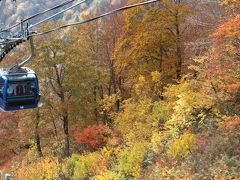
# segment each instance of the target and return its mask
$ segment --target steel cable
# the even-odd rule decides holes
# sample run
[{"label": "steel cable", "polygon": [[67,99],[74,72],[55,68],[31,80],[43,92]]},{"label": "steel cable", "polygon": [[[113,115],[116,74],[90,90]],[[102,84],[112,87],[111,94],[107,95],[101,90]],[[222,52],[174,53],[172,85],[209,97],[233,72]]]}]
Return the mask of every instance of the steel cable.
[{"label": "steel cable", "polygon": [[63,3],[48,9],[33,15],[25,19],[24,19],[19,23],[13,25],[5,29],[0,31],[0,33],[3,32],[9,31],[9,30],[14,28],[21,24],[22,23],[34,18],[41,15],[51,11],[59,8],[69,4],[77,0],[70,0],[68,1],[67,1]]},{"label": "steel cable", "polygon": [[32,36],[37,36],[46,34],[62,29],[67,27],[72,26],[83,24],[88,22],[93,21],[100,18],[107,16],[114,13],[128,9],[135,7],[149,4],[154,3],[160,0],[151,0],[149,1],[144,2],[131,5],[126,6],[116,9],[113,10],[95,17],[89,19],[74,23],[64,25],[51,29],[50,30],[39,33],[34,33],[36,34],[29,35],[29,37]]},{"label": "steel cable", "polygon": [[87,1],[89,0],[84,0],[80,2],[75,4],[76,5],[73,5],[55,14],[47,18],[42,20],[35,24],[29,26],[29,29],[42,23],[50,19],[51,19],[56,16],[65,12],[66,11],[71,9],[81,4],[86,2]]}]

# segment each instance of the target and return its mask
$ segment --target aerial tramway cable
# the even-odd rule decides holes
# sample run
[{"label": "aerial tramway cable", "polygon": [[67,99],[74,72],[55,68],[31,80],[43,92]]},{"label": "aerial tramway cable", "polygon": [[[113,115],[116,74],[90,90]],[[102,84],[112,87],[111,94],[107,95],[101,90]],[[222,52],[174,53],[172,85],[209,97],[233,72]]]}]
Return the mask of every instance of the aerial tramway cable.
[{"label": "aerial tramway cable", "polygon": [[29,26],[29,29],[42,23],[50,19],[51,19],[56,16],[65,12],[66,11],[71,9],[79,5],[88,1],[89,0],[82,0],[84,1],[80,1],[80,2],[73,5],[55,14],[47,18],[42,20],[39,22]]},{"label": "aerial tramway cable", "polygon": [[[98,19],[115,13],[121,11],[129,9],[135,7],[149,4],[154,3],[160,0],[151,0],[149,1],[144,2],[131,5],[126,6],[116,9],[113,10],[106,13],[102,14],[98,16],[92,17],[94,18],[89,18],[89,19],[74,23],[63,25],[43,32],[30,35],[31,36],[37,36],[42,35],[56,31],[67,27],[78,25],[90,22],[91,21],[97,20]],[[31,25],[30,28],[32,27]]]},{"label": "aerial tramway cable", "polygon": [[[30,42],[31,48],[31,52],[33,48],[32,38],[28,36],[34,32],[29,32],[29,30],[28,21],[36,17],[46,13],[53,10],[67,5],[77,0],[70,0],[53,7],[33,15],[25,19],[21,20],[21,22],[4,29],[0,31],[1,36],[0,37],[0,61],[13,49],[18,45],[27,40],[31,41]],[[55,14],[32,26],[32,27],[37,25],[60,14],[81,4],[87,1],[88,0],[84,0],[80,2],[65,9],[60,12]],[[5,34],[7,32],[11,32],[10,30],[16,27],[20,25],[20,31],[16,32],[15,35],[11,34],[10,36]],[[0,0],[0,12],[2,12],[7,0]],[[10,70],[15,69],[18,67],[20,68],[21,67],[23,63],[20,64],[15,66],[11,68],[10,69]],[[32,59],[33,55],[33,52],[32,55],[23,62],[27,62]],[[25,24],[23,23],[28,22]]]},{"label": "aerial tramway cable", "polygon": [[21,31],[16,35],[10,38],[0,39],[0,62],[5,56],[5,55],[18,45],[27,40],[29,40],[30,37],[42,35],[50,33],[67,27],[78,25],[90,22],[98,19],[115,13],[121,11],[129,9],[135,7],[150,4],[156,2],[160,0],[151,0],[144,2],[134,4],[115,9],[106,13],[78,22],[64,25],[42,32],[38,33],[33,33],[30,29],[54,17],[66,11],[75,7],[80,4],[87,2],[89,0],[83,0],[47,18],[42,20],[39,22],[35,24],[29,26],[26,23],[26,27],[23,27],[23,23],[31,19],[48,12],[52,10],[66,5],[76,0],[71,0],[66,2],[36,14],[25,19],[20,23],[14,25],[4,30],[0,31],[0,33],[8,31],[18,25],[21,25]]},{"label": "aerial tramway cable", "polygon": [[48,12],[52,10],[66,5],[76,0],[71,0],[61,4],[38,13],[27,18],[21,21],[21,23],[18,23],[8,28],[1,31],[0,32],[0,33],[7,32],[11,29],[20,25],[21,29],[18,33],[13,36],[9,38],[5,38],[5,39],[0,37],[0,61],[14,48],[18,45],[25,41],[29,39],[29,37],[42,35],[65,28],[71,26],[83,24],[109,15],[114,13],[135,7],[148,4],[157,2],[159,0],[151,0],[144,2],[130,5],[119,8],[92,18],[78,22],[70,24],[63,25],[46,31],[44,32],[36,33],[30,32],[30,29],[64,12],[77,6],[78,5],[88,1],[89,0],[83,0],[80,2],[70,7],[65,9],[60,12],[53,15],[45,19],[44,19],[37,23],[33,25],[28,26],[28,24],[27,23],[27,27],[23,27],[24,23],[25,22],[38,16]]},{"label": "aerial tramway cable", "polygon": [[[51,11],[67,5],[77,0],[69,0],[71,1],[67,1],[58,5],[43,11],[33,15],[25,19],[24,19],[19,23],[13,25],[5,29],[0,31],[0,33],[3,32],[9,31],[10,30],[20,25],[22,24],[20,23],[23,23],[32,19],[36,17],[44,14]],[[3,0],[5,1],[7,0]]]},{"label": "aerial tramway cable", "polygon": [[[0,31],[0,62],[6,55],[7,54],[18,45],[27,40],[29,40],[29,35],[33,33],[29,31],[28,20],[32,19],[38,16],[48,12],[50,11],[66,5],[77,0],[70,0],[54,7],[48,9],[44,11],[38,13],[29,17],[14,25],[6,29]],[[89,1],[87,0],[82,0],[82,1],[65,9],[60,12],[53,15],[48,18],[47,18],[32,26],[32,27],[44,22],[58,15],[83,3]],[[11,32],[10,30],[16,27],[19,26],[20,26],[20,31],[14,33],[16,34],[10,36],[3,34],[6,33]],[[3,7],[5,3],[4,3],[2,7],[2,2],[1,4],[1,8],[3,8]],[[2,1],[6,2],[6,0],[4,0]],[[25,28],[24,26],[25,24]],[[5,35],[5,39],[4,37]]]}]

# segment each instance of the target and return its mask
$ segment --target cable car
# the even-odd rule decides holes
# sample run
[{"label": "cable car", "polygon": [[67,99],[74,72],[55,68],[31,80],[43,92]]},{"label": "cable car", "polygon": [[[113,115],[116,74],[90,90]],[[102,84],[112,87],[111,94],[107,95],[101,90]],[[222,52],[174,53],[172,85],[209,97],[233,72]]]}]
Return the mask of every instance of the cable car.
[{"label": "cable car", "polygon": [[0,71],[0,108],[4,111],[8,111],[25,109],[36,108],[41,106],[41,94],[39,90],[39,86],[38,79],[36,73],[32,70],[26,67],[22,67],[21,70],[16,73],[9,73],[9,68],[1,68]]}]

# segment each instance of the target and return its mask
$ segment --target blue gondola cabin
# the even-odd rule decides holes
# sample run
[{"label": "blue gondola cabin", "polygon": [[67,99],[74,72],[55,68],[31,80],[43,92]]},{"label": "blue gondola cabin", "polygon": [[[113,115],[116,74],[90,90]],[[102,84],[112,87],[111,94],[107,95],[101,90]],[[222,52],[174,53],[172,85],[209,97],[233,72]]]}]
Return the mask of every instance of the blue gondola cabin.
[{"label": "blue gondola cabin", "polygon": [[24,109],[28,109],[35,108],[39,107],[41,103],[40,104],[41,95],[39,90],[39,86],[37,76],[34,71],[28,68],[24,67],[22,67],[20,72],[14,73],[9,73],[9,69],[4,68],[0,69],[0,108],[4,111],[8,111]]}]

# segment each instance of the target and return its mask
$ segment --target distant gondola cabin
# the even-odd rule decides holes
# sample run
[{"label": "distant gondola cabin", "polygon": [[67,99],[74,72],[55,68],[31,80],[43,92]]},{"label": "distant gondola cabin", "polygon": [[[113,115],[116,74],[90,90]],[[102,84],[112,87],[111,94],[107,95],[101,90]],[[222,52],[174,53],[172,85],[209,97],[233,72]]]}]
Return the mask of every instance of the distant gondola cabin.
[{"label": "distant gondola cabin", "polygon": [[9,69],[4,68],[0,69],[0,108],[4,111],[10,111],[14,110],[27,109],[36,108],[40,106],[40,102],[41,96],[39,89],[39,86],[37,76],[34,71],[28,68],[24,67],[22,67],[20,72],[16,73],[9,73]]}]

